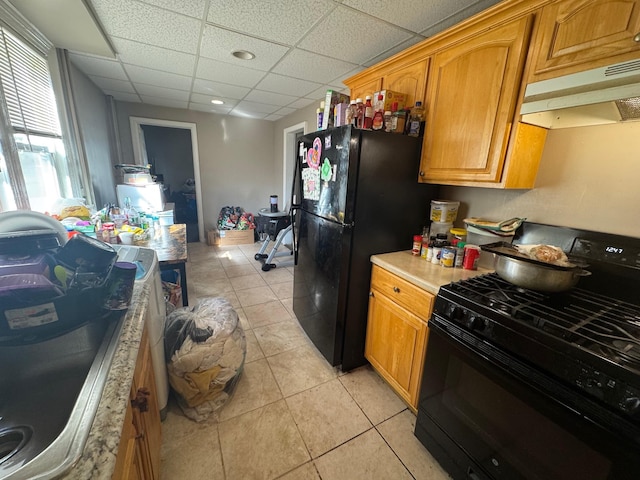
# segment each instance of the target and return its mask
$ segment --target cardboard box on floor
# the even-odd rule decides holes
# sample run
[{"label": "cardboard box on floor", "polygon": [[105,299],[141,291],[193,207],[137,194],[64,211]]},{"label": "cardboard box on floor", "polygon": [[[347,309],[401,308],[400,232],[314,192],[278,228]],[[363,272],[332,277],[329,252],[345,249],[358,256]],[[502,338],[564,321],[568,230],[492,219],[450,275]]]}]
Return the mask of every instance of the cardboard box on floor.
[{"label": "cardboard box on floor", "polygon": [[223,230],[213,229],[208,231],[207,240],[208,245],[212,246],[216,245],[221,246],[225,246],[247,244],[254,244],[254,229],[244,230]]}]

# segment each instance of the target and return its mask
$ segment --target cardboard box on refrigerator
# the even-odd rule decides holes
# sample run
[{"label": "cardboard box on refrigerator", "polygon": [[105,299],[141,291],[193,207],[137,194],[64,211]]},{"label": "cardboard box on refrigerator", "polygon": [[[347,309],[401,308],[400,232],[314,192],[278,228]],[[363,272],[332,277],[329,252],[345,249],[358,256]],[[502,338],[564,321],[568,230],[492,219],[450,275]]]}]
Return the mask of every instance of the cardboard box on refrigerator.
[{"label": "cardboard box on refrigerator", "polygon": [[208,231],[207,241],[208,245],[228,246],[232,245],[253,244],[254,242],[254,229],[242,230],[223,230],[213,229]]},{"label": "cardboard box on refrigerator", "polygon": [[[379,109],[378,103],[382,102],[382,111],[391,111],[393,103],[397,103],[397,111],[412,107],[412,105],[406,105],[407,95],[402,93],[397,92],[390,90],[382,90],[374,93],[373,98],[373,105],[376,110]],[[379,95],[383,96],[382,101],[378,100]]]},{"label": "cardboard box on refrigerator", "polygon": [[335,126],[334,117],[334,110],[336,105],[343,103],[349,104],[350,99],[349,95],[337,92],[333,90],[327,90],[325,100],[325,104],[322,122],[322,129],[324,130]]}]

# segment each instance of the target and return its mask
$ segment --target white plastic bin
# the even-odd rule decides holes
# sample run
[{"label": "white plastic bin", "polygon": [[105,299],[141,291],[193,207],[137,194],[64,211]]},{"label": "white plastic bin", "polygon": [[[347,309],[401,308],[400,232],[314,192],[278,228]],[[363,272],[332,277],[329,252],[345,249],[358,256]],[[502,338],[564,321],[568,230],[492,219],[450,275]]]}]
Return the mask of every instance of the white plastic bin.
[{"label": "white plastic bin", "polygon": [[173,210],[169,210],[167,211],[159,212],[158,215],[159,224],[162,226],[163,225],[173,225],[174,223],[174,217]]}]

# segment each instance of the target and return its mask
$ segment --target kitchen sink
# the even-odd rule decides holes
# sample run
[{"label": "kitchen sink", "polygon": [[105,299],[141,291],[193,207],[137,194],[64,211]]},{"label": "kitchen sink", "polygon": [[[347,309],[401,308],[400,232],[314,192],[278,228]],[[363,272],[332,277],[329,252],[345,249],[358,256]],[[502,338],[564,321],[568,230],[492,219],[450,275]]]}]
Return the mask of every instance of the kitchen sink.
[{"label": "kitchen sink", "polygon": [[112,313],[92,320],[67,333],[47,340],[25,345],[0,346],[0,479],[43,479],[58,476],[70,468],[81,456],[95,415],[115,352],[125,315],[120,313]]}]

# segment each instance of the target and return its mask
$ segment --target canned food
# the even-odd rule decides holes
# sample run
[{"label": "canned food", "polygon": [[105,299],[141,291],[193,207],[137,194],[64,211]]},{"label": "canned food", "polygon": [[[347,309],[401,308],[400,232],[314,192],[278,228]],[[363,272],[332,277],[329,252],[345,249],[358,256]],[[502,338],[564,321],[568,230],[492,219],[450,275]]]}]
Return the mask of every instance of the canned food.
[{"label": "canned food", "polygon": [[456,254],[456,247],[447,246],[442,248],[441,255],[441,259],[440,264],[445,267],[449,268],[454,267]]},{"label": "canned food", "polygon": [[464,250],[463,269],[476,270],[478,261],[480,254],[480,247],[476,245],[465,245]]}]

